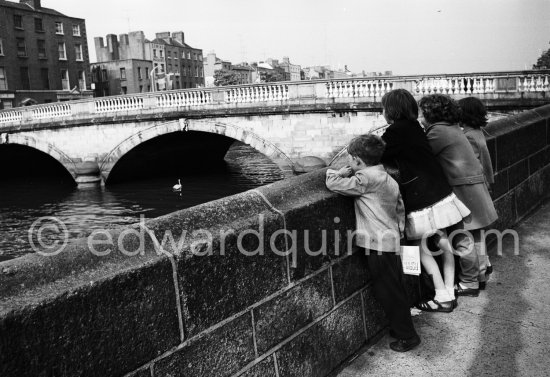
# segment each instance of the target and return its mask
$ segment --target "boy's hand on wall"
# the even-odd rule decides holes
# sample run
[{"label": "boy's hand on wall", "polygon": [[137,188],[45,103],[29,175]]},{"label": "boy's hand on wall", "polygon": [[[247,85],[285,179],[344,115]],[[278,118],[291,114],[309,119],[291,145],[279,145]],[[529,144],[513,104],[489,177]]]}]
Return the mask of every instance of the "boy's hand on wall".
[{"label": "boy's hand on wall", "polygon": [[350,166],[344,166],[338,170],[338,175],[341,177],[350,177],[352,174],[353,176],[353,171]]}]

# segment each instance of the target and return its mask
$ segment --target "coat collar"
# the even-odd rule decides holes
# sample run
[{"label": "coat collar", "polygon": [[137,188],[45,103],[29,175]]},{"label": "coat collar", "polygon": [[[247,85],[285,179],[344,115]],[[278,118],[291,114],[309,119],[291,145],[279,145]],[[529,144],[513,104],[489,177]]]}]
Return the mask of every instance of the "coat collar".
[{"label": "coat collar", "polygon": [[436,126],[444,126],[449,127],[447,126],[452,126],[452,124],[448,122],[436,122],[436,123],[429,125],[425,130],[426,134],[427,133]]}]

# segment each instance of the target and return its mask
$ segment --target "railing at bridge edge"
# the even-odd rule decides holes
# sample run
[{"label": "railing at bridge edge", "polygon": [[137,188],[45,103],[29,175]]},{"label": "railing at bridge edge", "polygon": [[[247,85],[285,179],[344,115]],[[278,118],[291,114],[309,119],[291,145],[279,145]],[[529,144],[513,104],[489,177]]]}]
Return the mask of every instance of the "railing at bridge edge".
[{"label": "railing at bridge edge", "polygon": [[0,111],[0,125],[47,120],[59,120],[75,117],[94,117],[119,113],[148,110],[213,108],[212,106],[226,107],[267,102],[286,103],[303,99],[342,100],[349,98],[360,98],[367,102],[374,102],[390,90],[401,87],[411,90],[417,96],[433,93],[441,93],[453,95],[481,95],[505,93],[537,93],[549,91],[550,70],[528,71],[444,75],[395,76],[288,82],[281,82],[209,88],[175,90],[171,91],[95,98],[90,100],[63,102],[37,105]]}]

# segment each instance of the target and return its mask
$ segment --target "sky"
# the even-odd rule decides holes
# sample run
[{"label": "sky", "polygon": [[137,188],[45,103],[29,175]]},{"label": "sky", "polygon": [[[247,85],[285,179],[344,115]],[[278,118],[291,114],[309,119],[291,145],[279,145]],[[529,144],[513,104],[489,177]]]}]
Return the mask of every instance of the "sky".
[{"label": "sky", "polygon": [[208,0],[156,0],[152,1],[132,0],[42,0],[42,6],[55,9],[67,15],[85,19],[91,62],[96,62],[93,37],[144,30],[146,38],[153,39],[156,32],[169,31],[184,31],[186,43],[193,47],[202,49],[204,55],[214,51],[217,56],[232,63],[262,61],[270,57],[276,59],[289,56],[291,63],[303,66],[330,65],[334,68],[343,68],[345,64],[353,72],[392,71],[394,75],[485,72],[530,69],[542,52],[550,49],[550,0]]}]

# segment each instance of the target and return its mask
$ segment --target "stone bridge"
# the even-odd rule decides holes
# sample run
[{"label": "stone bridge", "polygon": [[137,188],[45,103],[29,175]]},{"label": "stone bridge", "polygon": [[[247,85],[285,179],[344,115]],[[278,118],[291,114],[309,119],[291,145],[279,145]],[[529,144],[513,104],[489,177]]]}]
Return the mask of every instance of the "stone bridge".
[{"label": "stone bridge", "polygon": [[18,145],[43,152],[42,158],[54,158],[80,186],[104,184],[125,174],[125,170],[140,166],[146,171],[163,165],[166,169],[175,169],[198,156],[210,156],[221,159],[232,142],[237,140],[249,145],[268,157],[284,171],[290,174],[329,164],[353,136],[384,126],[385,122],[381,114],[380,98],[388,91],[397,88],[405,88],[418,97],[431,93],[445,93],[457,98],[473,95],[481,98],[492,111],[512,112],[539,106],[550,102],[549,91],[550,70],[465,74],[361,78],[344,80],[287,82],[176,91],[98,98],[90,100],[39,105],[0,111],[0,148]]}]

